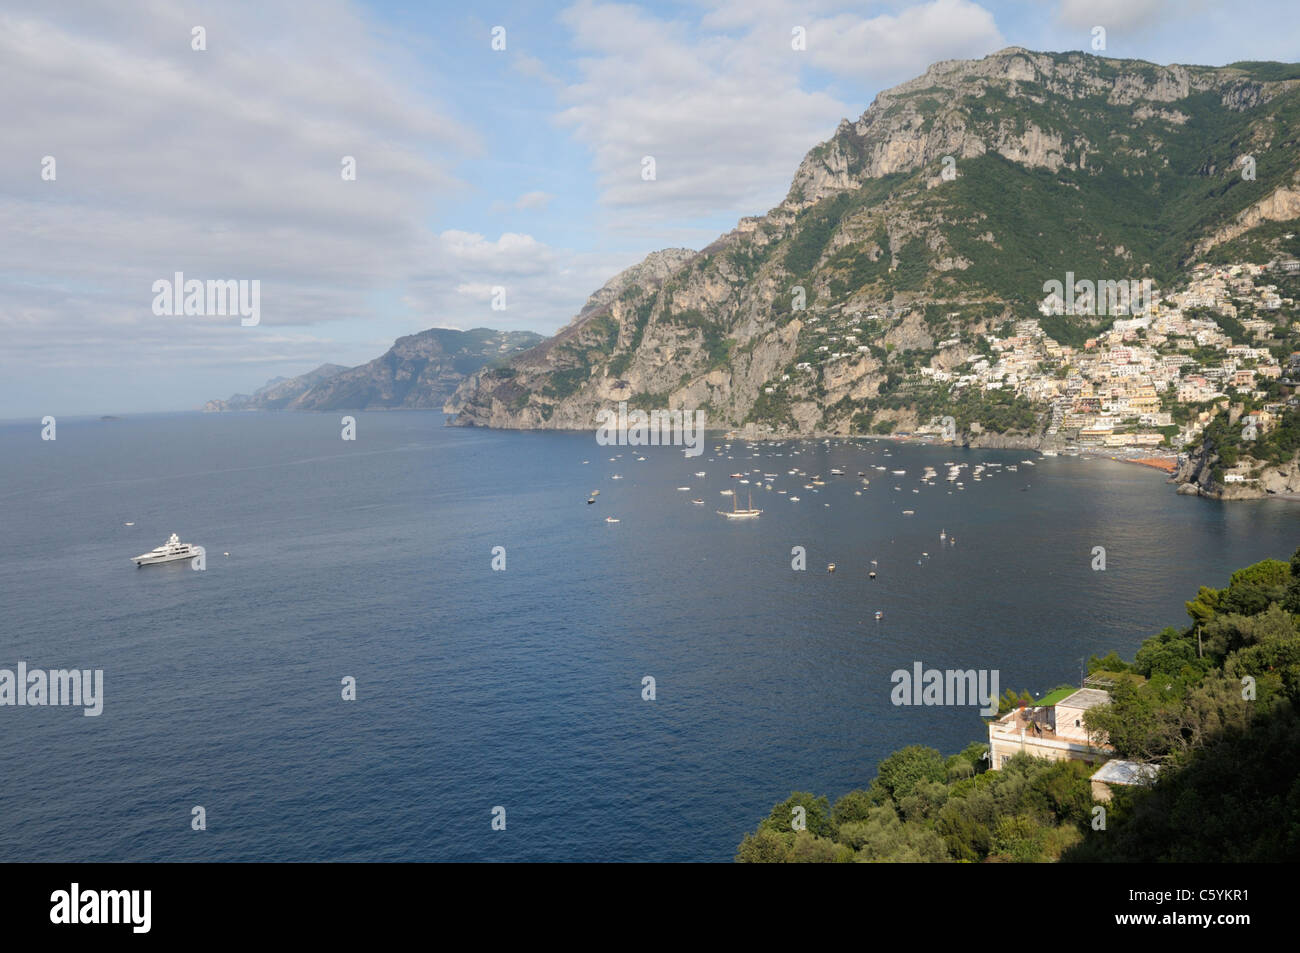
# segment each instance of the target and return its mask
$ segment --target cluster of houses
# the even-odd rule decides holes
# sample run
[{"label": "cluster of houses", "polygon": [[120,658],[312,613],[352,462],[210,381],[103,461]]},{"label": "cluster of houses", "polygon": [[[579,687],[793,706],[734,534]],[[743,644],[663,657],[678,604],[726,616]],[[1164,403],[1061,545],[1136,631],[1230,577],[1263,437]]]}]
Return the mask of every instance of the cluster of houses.
[{"label": "cluster of houses", "polygon": [[[1115,316],[1111,328],[1076,349],[1058,344],[1045,336],[1035,320],[1019,323],[1014,337],[992,343],[997,362],[975,362],[973,382],[983,386],[1011,386],[1022,396],[1052,407],[1051,434],[1059,431],[1082,446],[1147,447],[1163,444],[1167,433],[1176,446],[1193,440],[1216,411],[1198,406],[1173,433],[1175,405],[1206,405],[1234,393],[1264,400],[1268,382],[1285,378],[1287,370],[1270,349],[1281,342],[1278,325],[1294,310],[1295,301],[1279,296],[1276,284],[1266,282],[1269,268],[1251,263],[1216,267],[1197,265],[1185,290],[1165,296],[1153,294],[1141,311]],[[1217,321],[1196,311],[1206,307],[1237,321],[1253,340],[1234,342]],[[1287,407],[1277,400],[1251,416],[1258,433],[1266,432]],[[1046,299],[1041,308],[1044,315],[1056,312],[1055,302]],[[1275,270],[1299,271],[1289,262],[1272,266]]]},{"label": "cluster of houses", "polygon": [[[950,386],[955,394],[969,388],[1009,392],[1050,410],[1047,432],[1079,445],[1105,448],[1179,446],[1194,440],[1215,413],[1214,402],[1236,395],[1250,395],[1263,402],[1270,381],[1300,379],[1300,352],[1280,363],[1273,353],[1289,329],[1296,302],[1279,294],[1275,275],[1300,272],[1300,262],[1286,261],[1269,264],[1198,265],[1193,269],[1186,289],[1166,295],[1152,291],[1119,305],[1109,329],[1077,347],[1059,343],[1045,333],[1038,319],[1018,321],[1010,336],[985,335],[975,354],[963,338],[935,342],[940,358],[915,372],[920,381]],[[905,308],[883,314],[842,313],[822,324],[823,315],[808,314],[804,325],[817,343],[810,357],[793,368],[796,377],[829,365],[826,372],[840,378],[853,360],[865,357],[882,324],[907,313]],[[1250,421],[1258,433],[1266,433],[1286,409],[1286,402],[1265,403]],[[1210,309],[1237,322],[1251,340],[1233,340],[1213,317],[1196,309]],[[1044,316],[1061,312],[1062,300],[1050,295],[1039,307]],[[768,394],[779,392],[792,377],[788,372],[765,387]],[[1177,405],[1189,406],[1191,413],[1174,415]]]}]

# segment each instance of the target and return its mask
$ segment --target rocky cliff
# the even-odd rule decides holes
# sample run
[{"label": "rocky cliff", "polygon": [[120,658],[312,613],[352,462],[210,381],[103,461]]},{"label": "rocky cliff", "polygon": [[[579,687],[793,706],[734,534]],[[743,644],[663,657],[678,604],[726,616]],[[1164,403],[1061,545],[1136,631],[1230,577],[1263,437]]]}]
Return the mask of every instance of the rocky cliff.
[{"label": "rocky cliff", "polygon": [[1243,431],[1244,405],[1234,404],[1221,408],[1217,418],[1207,427],[1200,440],[1180,457],[1178,466],[1170,479],[1180,485],[1178,492],[1222,500],[1259,499],[1274,496],[1300,499],[1300,463],[1296,449],[1300,432],[1300,409],[1289,409],[1273,428],[1263,434],[1248,438]]},{"label": "rocky cliff", "polygon": [[544,340],[534,332],[507,332],[481,328],[472,330],[432,329],[398,339],[384,355],[366,364],[351,368],[328,364],[300,377],[273,380],[252,395],[233,395],[229,400],[208,401],[204,411],[261,410],[294,410],[317,411],[384,409],[439,409],[467,377],[492,364],[500,363]]},{"label": "rocky cliff", "polygon": [[[1012,48],[977,61],[937,62],[923,76],[880,94],[859,120],[842,122],[830,139],[812,148],[797,168],[786,200],[763,216],[747,218],[703,250],[657,252],[595,294],[556,338],[466,380],[453,399],[457,424],[523,428],[590,428],[598,410],[620,400],[645,408],[706,409],[711,427],[750,424],[781,434],[880,432],[914,426],[944,412],[1030,446],[1044,427],[1042,412],[1011,401],[969,400],[956,389],[922,380],[921,368],[955,369],[975,355],[989,332],[1009,333],[1015,319],[1035,317],[1045,280],[1076,276],[1175,281],[1199,253],[1248,239],[1254,229],[1296,212],[1290,197],[1300,185],[1294,130],[1300,120],[1300,70],[1280,64],[1243,63],[1221,68],[1173,66]],[[1059,339],[1086,337],[1094,325],[1085,318],[1059,318],[1047,331]],[[1257,160],[1257,178],[1242,179],[1239,159],[1249,149]]]}]

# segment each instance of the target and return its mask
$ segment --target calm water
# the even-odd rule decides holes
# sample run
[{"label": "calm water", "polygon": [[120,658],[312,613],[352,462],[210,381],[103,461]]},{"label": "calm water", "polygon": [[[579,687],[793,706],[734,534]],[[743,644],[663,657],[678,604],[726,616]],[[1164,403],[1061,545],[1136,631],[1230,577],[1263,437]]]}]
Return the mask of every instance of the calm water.
[{"label": "calm water", "polygon": [[[599,448],[591,435],[447,430],[439,413],[359,414],[357,442],[341,441],[338,415],[187,415],[59,421],[57,442],[41,442],[36,421],[0,426],[0,666],[103,668],[106,700],[100,718],[63,708],[0,707],[0,860],[729,860],[741,836],[794,788],[835,796],[869,781],[879,758],[908,743],[929,743],[950,754],[983,734],[973,709],[892,707],[890,672],[912,666],[999,669],[1004,688],[1043,690],[1078,677],[1080,658],[1115,649],[1128,656],[1147,634],[1185,619],[1182,606],[1200,584],[1222,585],[1231,570],[1265,557],[1287,558],[1300,542],[1300,506],[1269,502],[1226,505],[1176,496],[1159,472],[1103,460],[1050,458],[953,489],[942,462],[1019,462],[1027,453],[865,444],[754,446],[688,459],[668,448]],[[740,524],[717,517],[733,472],[760,469],[802,500],[756,490],[762,519]],[[129,560],[175,532],[208,550],[206,572],[182,563],[136,569]],[[786,472],[797,468],[828,480],[816,494]],[[791,571],[791,547],[807,547],[808,572]],[[340,700],[341,677],[357,678],[358,701]],[[208,831],[190,830],[192,806],[206,808]],[[492,547],[506,547],[507,571],[491,571]],[[1093,546],[1106,547],[1107,571],[1091,570]],[[656,678],[657,700],[641,700],[642,676]],[[918,485],[923,464],[940,470],[936,486]],[[491,810],[506,807],[506,831],[491,830]],[[857,497],[859,469],[872,483]]]}]

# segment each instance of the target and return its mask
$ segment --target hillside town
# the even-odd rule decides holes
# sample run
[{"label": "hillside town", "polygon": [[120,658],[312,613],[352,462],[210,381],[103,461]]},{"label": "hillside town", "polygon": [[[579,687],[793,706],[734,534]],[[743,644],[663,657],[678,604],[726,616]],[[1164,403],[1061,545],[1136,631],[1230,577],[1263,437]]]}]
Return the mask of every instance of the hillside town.
[{"label": "hillside town", "polygon": [[[1300,353],[1288,347],[1299,327],[1295,298],[1281,294],[1279,282],[1300,272],[1300,261],[1285,259],[1265,264],[1196,265],[1184,289],[1167,293],[1155,290],[1129,308],[1126,293],[1117,306],[1097,303],[1090,294],[1068,302],[1051,293],[1039,305],[1040,317],[1010,322],[999,330],[1011,333],[978,335],[974,348],[960,338],[935,342],[937,359],[912,371],[911,381],[944,389],[952,401],[969,392],[1000,393],[1026,400],[1044,413],[1043,446],[1124,451],[1164,449],[1165,455],[1193,443],[1223,405],[1250,397],[1252,406],[1241,425],[1253,434],[1265,435],[1297,400],[1286,386],[1300,381]],[[837,363],[884,351],[869,344],[889,320],[908,313],[902,309],[885,315],[849,313],[831,316],[809,315],[807,332],[819,341],[810,359],[796,364],[794,370],[834,376]],[[1057,315],[1084,317],[1103,329],[1076,346],[1060,343],[1045,332],[1042,320]],[[943,426],[937,417],[895,436],[940,435]],[[967,344],[968,358],[944,365],[944,349]],[[789,375],[766,390],[775,395]]]}]

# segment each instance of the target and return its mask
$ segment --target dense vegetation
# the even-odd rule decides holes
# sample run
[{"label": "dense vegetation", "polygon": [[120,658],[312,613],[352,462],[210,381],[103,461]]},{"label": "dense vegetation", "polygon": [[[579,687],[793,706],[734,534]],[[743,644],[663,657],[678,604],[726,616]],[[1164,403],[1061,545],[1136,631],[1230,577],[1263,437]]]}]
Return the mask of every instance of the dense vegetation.
[{"label": "dense vegetation", "polygon": [[1245,434],[1242,421],[1232,422],[1228,413],[1220,413],[1207,424],[1197,445],[1218,455],[1220,469],[1234,467],[1243,456],[1268,464],[1278,465],[1291,461],[1300,449],[1300,408],[1287,408],[1271,429],[1249,440]]},{"label": "dense vegetation", "polygon": [[[1300,549],[1289,561],[1267,560],[1234,573],[1224,590],[1203,587],[1186,606],[1192,624],[1183,629],[1168,628],[1144,642],[1131,664],[1113,654],[1089,660],[1090,674],[1109,683],[1112,702],[1087,713],[1088,730],[1105,732],[1118,757],[1162,766],[1154,786],[1116,787],[1099,826],[1089,778],[1094,768],[1081,762],[1052,762],[1018,754],[999,770],[987,770],[982,743],[945,759],[934,748],[912,745],[885,758],[867,789],[848,792],[831,806],[826,798],[799,791],[781,803],[738,845],[737,862],[960,861],[1278,861],[1300,858],[1300,588]],[[1008,691],[1002,710],[1016,703],[1016,694]]]}]

